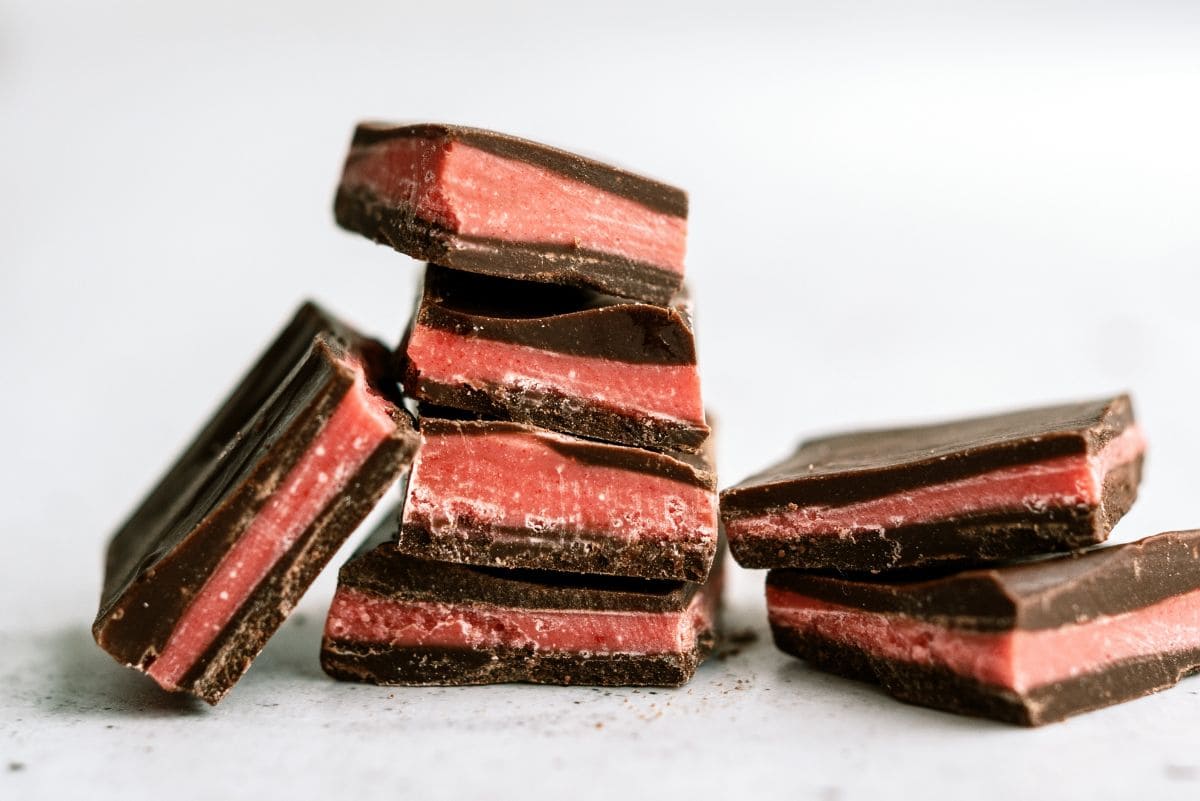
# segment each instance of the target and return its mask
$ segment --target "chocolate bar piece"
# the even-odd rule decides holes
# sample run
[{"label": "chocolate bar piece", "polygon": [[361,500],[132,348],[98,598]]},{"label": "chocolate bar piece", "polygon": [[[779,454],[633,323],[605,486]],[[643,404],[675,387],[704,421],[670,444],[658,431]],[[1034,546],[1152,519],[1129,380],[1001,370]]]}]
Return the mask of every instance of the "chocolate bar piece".
[{"label": "chocolate bar piece", "polygon": [[1042,408],[937,425],[846,434],[804,442],[790,458],[722,493],[722,514],[734,558],[745,567],[829,568],[873,571],[940,562],[992,560],[1081,548],[1103,541],[1114,523],[1129,510],[1138,492],[1145,442],[1127,395],[1110,399]]},{"label": "chocolate bar piece", "polygon": [[421,447],[414,462],[398,543],[400,551],[415,556],[449,562],[665,579],[701,580],[708,574],[717,546],[717,501],[713,468],[708,455],[669,454],[591,441],[517,423],[420,418]]},{"label": "chocolate bar piece", "polygon": [[1066,556],[1015,566],[947,574],[918,580],[854,580],[784,569],[768,573],[767,596],[771,626],[778,647],[831,672],[880,683],[889,693],[906,702],[1028,725],[1038,725],[1135,698],[1172,686],[1183,676],[1200,670],[1200,530],[1160,534],[1132,544],[1098,548],[1079,556]]},{"label": "chocolate bar piece", "polygon": [[591,288],[610,294],[666,305],[682,285],[686,239],[687,197],[683,191],[571,153],[502,134],[471,128],[433,124],[400,126],[366,123],[357,127],[337,194],[334,213],[340,225],[416,258],[458,269],[506,277]]},{"label": "chocolate bar piece", "polygon": [[405,391],[424,402],[619,443],[659,449],[697,451],[709,434],[702,405],[689,303],[678,295],[669,308],[632,302],[586,290],[479,276],[432,266],[427,269],[420,306],[403,345],[406,357]]},{"label": "chocolate bar piece", "polygon": [[146,672],[165,689],[190,692],[214,704],[234,685],[327,561],[409,464],[418,440],[410,418],[397,404],[390,352],[377,342],[362,337],[314,305],[305,304],[175,464],[111,540],[102,601],[92,632],[98,644],[120,662]]},{"label": "chocolate bar piece", "polygon": [[508,570],[429,561],[402,554],[386,536],[395,526],[383,526],[340,571],[339,584],[327,621],[321,659],[325,671],[337,679],[399,685],[457,685],[520,682],[552,684],[677,686],[686,683],[712,648],[722,582],[720,562],[704,584],[521,570]]}]

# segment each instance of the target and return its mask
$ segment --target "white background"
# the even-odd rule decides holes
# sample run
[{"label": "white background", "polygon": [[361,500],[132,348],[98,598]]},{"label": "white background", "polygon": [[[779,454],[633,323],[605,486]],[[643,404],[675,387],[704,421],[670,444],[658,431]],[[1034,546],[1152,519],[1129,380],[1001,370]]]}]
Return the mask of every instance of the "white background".
[{"label": "white background", "polygon": [[[681,3],[521,3],[503,11],[483,3],[30,2],[0,2],[0,308],[4,460],[0,461],[0,798],[113,797],[618,798],[624,795],[820,798],[1196,798],[1200,790],[1200,679],[1144,700],[1032,732],[903,706],[868,686],[817,674],[766,642],[703,669],[690,687],[672,692],[515,687],[392,691],[325,680],[315,658],[333,571],[324,575],[244,680],[216,710],[162,697],[148,681],[115,665],[89,639],[106,538],[302,297],[313,296],[370,331],[395,340],[410,308],[416,264],[334,227],[331,198],[351,129],[359,118],[452,121],[500,129],[608,158],[689,189],[692,201],[689,270],[697,299],[707,402],[720,414],[723,486],[787,452],[800,436],[849,426],[929,419],[1132,389],[1153,447],[1141,500],[1116,533],[1121,540],[1200,523],[1196,502],[1200,218],[1200,7],[1192,3]],[[760,574],[737,570],[728,607],[733,624],[765,631]]]}]

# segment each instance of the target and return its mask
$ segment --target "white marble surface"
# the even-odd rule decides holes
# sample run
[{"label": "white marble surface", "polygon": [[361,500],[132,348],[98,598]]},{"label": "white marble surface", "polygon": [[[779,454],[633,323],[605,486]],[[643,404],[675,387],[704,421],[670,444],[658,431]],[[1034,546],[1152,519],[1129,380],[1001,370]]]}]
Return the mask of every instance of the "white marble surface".
[{"label": "white marble surface", "polygon": [[762,640],[761,573],[734,572],[730,623],[760,632],[757,644],[705,667],[687,689],[661,692],[520,687],[395,691],[334,683],[319,673],[315,648],[334,576],[324,575],[236,690],[215,710],[165,697],[90,644],[103,541],[301,296],[315,296],[383,337],[396,337],[411,305],[412,264],[333,227],[330,198],[352,123],[362,117],[448,120],[494,127],[615,158],[691,190],[690,271],[698,300],[707,398],[722,416],[721,468],[726,484],[785,452],[799,436],[852,425],[918,420],[1132,388],[1153,446],[1144,493],[1117,538],[1200,524],[1195,488],[1200,212],[1200,11],[1180,3],[878,3],[604,4],[593,10],[524,2],[514,15],[487,6],[372,3],[61,3],[0,3],[0,329],[3,333],[0,604],[0,798],[124,797],[602,798],[634,794],[810,798],[1195,798],[1199,790],[1200,679],[1148,699],[1031,732],[903,706],[870,687],[815,673]]}]

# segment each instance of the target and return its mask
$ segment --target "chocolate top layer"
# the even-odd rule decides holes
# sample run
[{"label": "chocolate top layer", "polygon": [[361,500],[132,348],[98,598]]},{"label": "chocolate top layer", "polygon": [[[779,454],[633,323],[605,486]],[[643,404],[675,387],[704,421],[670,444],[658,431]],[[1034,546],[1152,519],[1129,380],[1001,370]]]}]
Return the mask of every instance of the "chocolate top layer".
[{"label": "chocolate top layer", "polygon": [[[312,302],[303,305],[193,441],[111,540],[106,561],[106,576],[99,618],[103,618],[135,579],[169,553],[211,512],[227,518],[235,511],[225,502],[228,493],[250,477],[260,456],[293,429],[307,430],[307,418],[334,403],[354,381],[354,374],[344,363],[348,356],[360,362],[371,389],[398,404],[392,410],[398,429],[415,439],[410,418],[400,407],[388,350],[379,342],[362,336]],[[288,445],[283,450],[298,456],[301,447]],[[195,582],[203,582],[204,576],[197,572]]]},{"label": "chocolate top layer", "polygon": [[449,142],[457,141],[501,157],[533,164],[563,175],[573,180],[592,185],[612,194],[628,198],[656,211],[684,218],[688,215],[688,196],[683,190],[580,155],[509,135],[477,128],[444,124],[399,125],[377,122],[363,122],[357,127],[351,147],[365,147],[394,138],[411,137]]},{"label": "chocolate top layer", "polygon": [[1200,529],[1159,534],[1134,543],[1096,548],[1084,553],[1006,567],[950,573],[930,571],[918,577],[890,581],[883,577],[860,580],[789,569],[770,570],[767,585],[858,609],[897,614],[936,621],[952,627],[979,630],[1046,629],[1135,610],[1179,594],[1200,589]]},{"label": "chocolate top layer", "polygon": [[933,425],[856,432],[804,441],[790,457],[722,492],[722,511],[735,515],[783,504],[843,504],[880,496],[910,488],[959,479],[997,469],[1072,454],[1094,453],[1135,421],[1129,396],[1121,395],[1112,398],[1032,409]]},{"label": "chocolate top layer", "polygon": [[416,324],[450,331],[461,336],[478,337],[564,353],[634,363],[690,365],[696,362],[690,303],[684,293],[677,294],[668,308],[641,303],[581,288],[523,281],[462,272],[429,264],[426,271]]},{"label": "chocolate top layer", "polygon": [[484,420],[468,420],[427,417],[423,408],[419,424],[422,433],[428,435],[484,436],[492,434],[522,434],[530,436],[574,461],[655,475],[682,483],[710,490],[717,486],[711,447],[704,447],[700,453],[660,452],[630,446],[616,445],[563,434],[521,423]]},{"label": "chocolate top layer", "polygon": [[695,583],[518,569],[492,568],[423,560],[400,553],[393,542],[399,516],[398,509],[389,515],[339,572],[339,584],[386,598],[408,601],[447,603],[470,603],[512,608],[598,611],[673,612],[685,610],[700,585]]}]

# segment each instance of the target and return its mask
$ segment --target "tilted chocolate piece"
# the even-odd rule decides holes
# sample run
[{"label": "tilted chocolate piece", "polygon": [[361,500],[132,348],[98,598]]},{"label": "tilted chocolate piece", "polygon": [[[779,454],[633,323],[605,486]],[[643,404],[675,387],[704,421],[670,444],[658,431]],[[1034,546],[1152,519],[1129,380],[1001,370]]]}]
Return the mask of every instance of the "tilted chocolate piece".
[{"label": "tilted chocolate piece", "polygon": [[327,561],[409,464],[418,440],[409,417],[395,402],[390,352],[377,342],[365,339],[312,304],[305,304],[175,464],[111,540],[102,601],[93,629],[96,642],[118,660],[146,672],[165,689],[191,692],[214,705],[234,685]]},{"label": "tilted chocolate piece", "polygon": [[939,562],[992,560],[1081,548],[1103,541],[1114,523],[1127,512],[1137,495],[1145,444],[1127,395],[1110,399],[1029,410],[938,425],[846,434],[804,442],[790,458],[722,493],[722,514],[734,558],[745,567],[829,568],[873,571]]},{"label": "tilted chocolate piece", "polygon": [[502,134],[471,128],[435,124],[400,126],[366,123],[357,127],[337,194],[335,212],[338,224],[416,258],[467,271],[590,288],[612,294],[666,305],[682,285],[686,239],[687,196],[683,191],[571,153]]},{"label": "tilted chocolate piece", "polygon": [[909,581],[861,581],[790,570],[771,570],[766,581],[770,622],[777,645],[827,671],[880,683],[890,693],[907,702],[1029,725],[1038,725],[1138,697],[1169,687],[1200,668],[1200,530],[1161,534],[1136,543],[1095,549],[1080,556],[1065,556],[1017,566],[971,571]]},{"label": "tilted chocolate piece", "polygon": [[675,455],[591,441],[517,423],[420,418],[421,445],[410,478],[398,546],[406,554],[440,561],[663,579],[702,580],[709,572],[718,541],[715,478],[709,455]]},{"label": "tilted chocolate piece", "polygon": [[427,269],[420,306],[403,346],[406,356],[405,391],[424,402],[609,441],[650,448],[697,451],[709,434],[702,404],[689,302],[678,296],[669,308],[632,302],[586,290],[479,276],[431,266]]},{"label": "tilted chocolate piece", "polygon": [[526,570],[508,570],[428,561],[402,554],[386,536],[395,523],[381,527],[339,574],[339,584],[327,621],[321,661],[326,672],[338,679],[397,685],[454,685],[520,682],[552,684],[677,686],[686,683],[713,646],[722,580],[720,560],[704,584],[594,576]]}]

